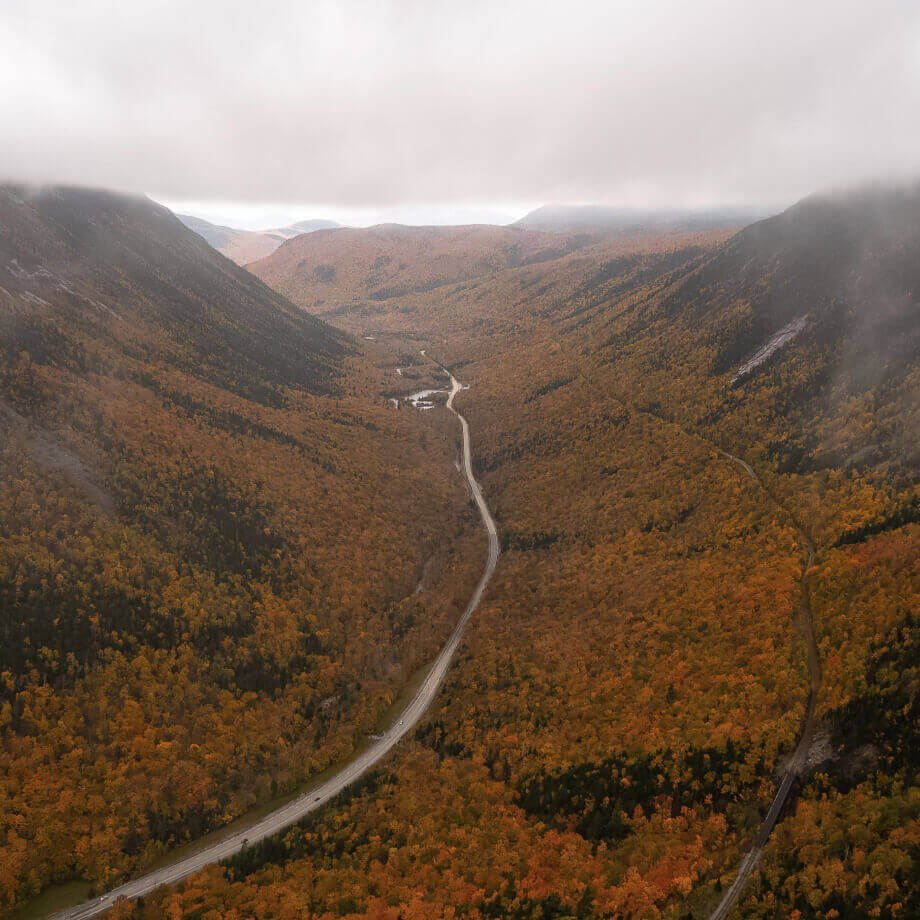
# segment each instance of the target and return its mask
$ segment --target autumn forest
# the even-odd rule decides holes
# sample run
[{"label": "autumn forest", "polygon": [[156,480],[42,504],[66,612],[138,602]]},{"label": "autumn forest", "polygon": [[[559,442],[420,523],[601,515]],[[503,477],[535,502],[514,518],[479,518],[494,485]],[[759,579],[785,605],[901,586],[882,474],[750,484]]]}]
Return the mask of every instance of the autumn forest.
[{"label": "autumn forest", "polygon": [[262,258],[239,267],[154,201],[111,192],[0,187],[0,917],[26,919],[73,908],[159,867],[334,776],[399,720],[468,603],[486,562],[487,534],[463,473],[462,428],[445,403],[451,373],[461,386],[451,403],[470,425],[472,472],[495,521],[502,554],[433,702],[396,748],[320,809],[171,885],[106,906],[118,920],[362,920],[629,918],[637,920],[920,918],[920,196],[917,186],[813,196],[766,220],[546,228],[515,226],[326,228],[291,236]]}]

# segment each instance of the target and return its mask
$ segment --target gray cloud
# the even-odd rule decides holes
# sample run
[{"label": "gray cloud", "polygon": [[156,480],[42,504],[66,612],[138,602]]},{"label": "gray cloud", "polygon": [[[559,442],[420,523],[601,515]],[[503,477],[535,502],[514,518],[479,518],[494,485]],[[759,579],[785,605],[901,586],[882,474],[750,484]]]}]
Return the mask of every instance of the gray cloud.
[{"label": "gray cloud", "polygon": [[264,0],[258,3],[73,0],[0,5],[0,178],[73,182],[139,190],[172,199],[291,202],[358,208],[473,202],[595,201],[628,204],[784,203],[815,189],[869,178],[920,175],[920,7],[915,0],[694,0],[526,2],[315,2]]}]

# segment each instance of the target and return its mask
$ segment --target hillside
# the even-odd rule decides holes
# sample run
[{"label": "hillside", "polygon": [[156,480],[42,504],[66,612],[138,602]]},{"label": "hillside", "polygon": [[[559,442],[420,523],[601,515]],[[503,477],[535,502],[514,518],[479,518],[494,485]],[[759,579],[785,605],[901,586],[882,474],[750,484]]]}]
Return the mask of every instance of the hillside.
[{"label": "hillside", "polygon": [[356,311],[371,315],[398,306],[400,299],[495,273],[510,267],[548,261],[584,247],[593,239],[587,234],[547,234],[502,227],[475,225],[456,227],[410,227],[398,225],[383,225],[371,228],[322,231],[288,241],[272,255],[248,266],[249,270],[309,312],[322,315]]},{"label": "hillside", "polygon": [[604,340],[598,355],[626,373],[641,374],[647,391],[666,411],[688,417],[691,407],[703,418],[719,402],[739,418],[748,415],[746,437],[768,451],[784,472],[831,467],[858,468],[881,466],[887,474],[915,475],[920,463],[916,440],[918,395],[916,377],[920,360],[920,317],[916,297],[920,286],[920,188],[866,191],[809,198],[779,215],[746,228],[720,248],[712,259],[639,307],[611,311],[607,302],[609,283],[594,286],[589,303],[578,306],[578,325]]},{"label": "hillside", "polygon": [[179,219],[189,228],[202,237],[214,248],[241,266],[268,256],[286,240],[298,235],[324,229],[331,229],[339,226],[335,221],[316,219],[300,221],[285,227],[262,231],[248,231],[214,224],[196,216],[179,214]]},{"label": "hillside", "polygon": [[[347,345],[342,336],[298,311],[243,270],[234,267],[193,234],[187,232],[169,211],[146,200],[126,198],[96,191],[57,189],[38,192],[7,187],[0,198],[3,260],[0,280],[9,300],[3,318],[7,354],[10,359],[34,341],[41,348],[52,348],[55,340],[61,341],[62,353],[49,356],[64,364],[79,347],[91,353],[131,340],[137,359],[158,360],[176,369],[191,370],[209,381],[263,402],[278,403],[286,385],[314,392],[332,393]],[[53,329],[64,321],[74,330],[66,335]]]},{"label": "hillside", "polygon": [[[504,553],[439,705],[404,752],[358,792],[287,834],[146,903],[140,918],[214,910],[285,915],[304,903],[319,917],[421,916],[707,918],[729,885],[760,826],[806,721],[815,729],[788,804],[734,913],[744,918],[905,916],[920,897],[916,612],[920,607],[920,472],[917,467],[919,201],[913,188],[814,198],[730,237],[699,235],[622,245],[597,244],[544,263],[514,266],[405,298],[401,309],[336,317],[393,344],[392,362],[406,373],[407,341],[423,343],[471,387],[457,398],[473,432],[477,474],[499,527]],[[814,633],[818,676],[809,663],[809,632]],[[816,724],[805,719],[814,692]]]},{"label": "hillside", "polygon": [[[468,292],[471,300],[503,305],[488,344],[474,336],[456,340],[448,357],[463,361],[475,395],[470,422],[497,446],[481,470],[501,527],[529,576],[508,581],[538,583],[505,647],[542,643],[536,673],[566,673],[542,698],[569,700],[564,721],[543,733],[543,765],[519,785],[517,802],[590,841],[617,816],[598,806],[606,770],[624,768],[636,746],[659,765],[689,742],[720,751],[724,794],[736,782],[732,756],[754,765],[753,748],[777,768],[771,745],[790,751],[809,685],[800,605],[810,608],[823,678],[817,698],[819,730],[800,798],[779,827],[737,913],[741,917],[873,915],[920,897],[920,865],[912,848],[920,838],[914,803],[899,790],[917,781],[915,613],[920,603],[920,466],[917,453],[920,397],[919,192],[913,187],[816,196],[676,265],[643,257],[598,265],[593,273],[545,278],[535,287],[509,283]],[[650,898],[663,916],[706,917],[733,874],[732,845],[743,850],[753,834],[749,795],[739,788],[695,813],[701,839],[714,835],[694,863],[679,825],[668,826],[653,787],[638,801],[646,819],[628,821],[606,865],[638,867],[640,877],[620,890],[622,910]],[[532,689],[517,721],[505,707],[493,751],[514,751],[530,710],[543,713]],[[580,708],[579,672],[591,674],[591,700],[616,700],[612,731],[591,707]],[[868,828],[857,855],[836,848],[857,826]],[[766,486],[760,488],[720,450],[746,459]],[[533,610],[552,609],[551,628],[535,629]],[[525,317],[538,324],[543,334],[519,335]],[[864,887],[864,859],[875,867],[872,885]],[[880,868],[898,853],[898,870]],[[769,781],[760,788],[763,815]]]},{"label": "hillside", "polygon": [[101,886],[296,786],[351,753],[449,632],[476,576],[477,555],[466,548],[463,488],[453,469],[454,427],[387,409],[378,395],[381,373],[352,340],[304,313],[206,244],[163,207],[144,199],[78,188],[0,189],[0,731],[0,911],[56,883],[79,879]]}]

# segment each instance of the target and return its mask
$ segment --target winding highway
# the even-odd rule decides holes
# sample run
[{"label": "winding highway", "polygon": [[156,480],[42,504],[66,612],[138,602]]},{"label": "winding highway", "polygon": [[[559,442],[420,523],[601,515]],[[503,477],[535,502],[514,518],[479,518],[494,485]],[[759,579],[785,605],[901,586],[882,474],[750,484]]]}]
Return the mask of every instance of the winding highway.
[{"label": "winding highway", "polygon": [[451,388],[446,406],[458,418],[462,432],[462,465],[463,473],[488,535],[488,556],[483,572],[465,609],[415,695],[389,728],[366,749],[324,782],[253,823],[171,864],[129,881],[94,899],[54,914],[50,920],[86,920],[107,911],[120,899],[134,900],[164,885],[174,885],[203,868],[240,852],[243,847],[275,834],[328,803],[382,760],[417,723],[435,698],[463,636],[465,626],[478,606],[496,567],[500,550],[496,526],[472,471],[470,434],[468,422],[452,405],[461,385],[448,369],[434,361],[450,376]]}]

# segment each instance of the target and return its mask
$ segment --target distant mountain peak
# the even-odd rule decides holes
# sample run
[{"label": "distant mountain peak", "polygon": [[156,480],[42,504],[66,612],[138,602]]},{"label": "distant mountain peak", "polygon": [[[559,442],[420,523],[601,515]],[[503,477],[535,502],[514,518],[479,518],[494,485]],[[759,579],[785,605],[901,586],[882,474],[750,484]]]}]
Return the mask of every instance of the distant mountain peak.
[{"label": "distant mountain peak", "polygon": [[178,218],[190,229],[204,238],[210,245],[229,258],[241,265],[247,264],[272,254],[284,241],[299,235],[326,229],[335,229],[341,227],[337,222],[325,219],[310,219],[296,222],[287,226],[259,231],[252,231],[215,224],[194,215],[178,214]]},{"label": "distant mountain peak", "polygon": [[326,219],[309,219],[296,222],[291,224],[287,227],[279,230],[265,232],[277,232],[281,233],[285,230],[295,230],[299,232],[312,232],[325,229],[336,229],[342,226],[338,222]]}]

